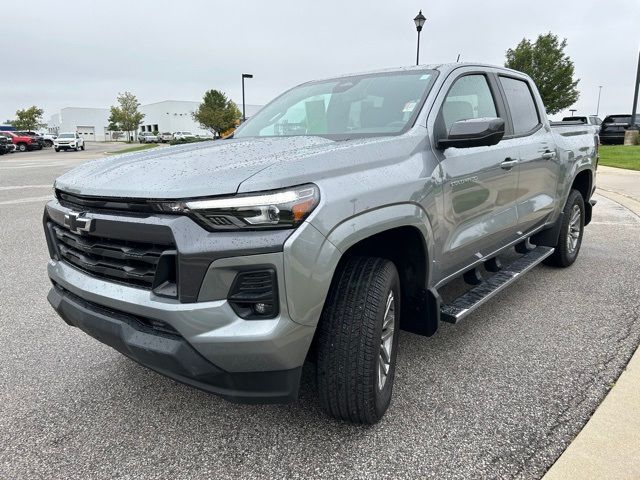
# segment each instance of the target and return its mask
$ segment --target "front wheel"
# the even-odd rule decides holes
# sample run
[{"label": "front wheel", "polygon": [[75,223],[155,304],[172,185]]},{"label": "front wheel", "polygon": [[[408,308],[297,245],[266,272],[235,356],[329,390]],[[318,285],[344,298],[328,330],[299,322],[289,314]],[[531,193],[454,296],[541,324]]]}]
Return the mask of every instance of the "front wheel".
[{"label": "front wheel", "polygon": [[546,264],[559,267],[568,267],[574,263],[578,255],[581,246],[584,230],[585,211],[584,200],[580,192],[576,190],[571,190],[563,211],[563,217],[558,240],[554,253],[544,261]]},{"label": "front wheel", "polygon": [[380,420],[390,405],[394,380],[398,339],[401,294],[399,278],[395,265],[391,261],[374,257],[355,257],[348,259],[337,274],[329,293],[318,329],[317,346],[317,380],[320,402],[324,410],[335,418],[356,423],[373,424]]},{"label": "front wheel", "polygon": [[84,151],[85,149],[85,147],[84,142],[81,147],[81,150]]},{"label": "front wheel", "polygon": [[59,152],[60,150],[61,149],[56,147],[54,148],[55,152]]}]

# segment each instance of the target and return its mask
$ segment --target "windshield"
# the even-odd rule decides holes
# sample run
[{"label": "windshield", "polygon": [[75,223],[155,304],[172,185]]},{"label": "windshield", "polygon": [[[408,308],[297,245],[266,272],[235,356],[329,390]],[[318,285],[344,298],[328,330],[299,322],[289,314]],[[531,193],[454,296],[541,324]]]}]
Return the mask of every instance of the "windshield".
[{"label": "windshield", "polygon": [[59,135],[58,138],[75,138],[75,134],[69,133],[63,133]]},{"label": "windshield", "polygon": [[386,135],[401,133],[412,125],[437,74],[433,69],[416,71],[398,72],[364,75],[307,83],[294,88],[272,101],[238,129],[234,138],[254,137],[310,135],[337,139],[363,136]]}]

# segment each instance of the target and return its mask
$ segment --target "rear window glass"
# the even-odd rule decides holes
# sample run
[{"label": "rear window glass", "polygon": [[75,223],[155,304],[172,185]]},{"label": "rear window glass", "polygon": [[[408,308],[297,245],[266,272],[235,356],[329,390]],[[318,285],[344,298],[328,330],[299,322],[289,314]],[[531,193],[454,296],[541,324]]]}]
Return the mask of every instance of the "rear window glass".
[{"label": "rear window glass", "polygon": [[606,117],[603,123],[626,123],[626,124],[630,123],[631,118],[630,114],[629,116],[610,116]]},{"label": "rear window glass", "polygon": [[565,117],[561,120],[563,121],[576,122],[580,122],[586,124],[588,123],[587,118],[588,117]]},{"label": "rear window glass", "polygon": [[500,81],[504,90],[511,114],[513,123],[514,131],[516,135],[523,134],[530,131],[540,123],[536,106],[534,99],[527,83],[521,80],[500,76]]}]

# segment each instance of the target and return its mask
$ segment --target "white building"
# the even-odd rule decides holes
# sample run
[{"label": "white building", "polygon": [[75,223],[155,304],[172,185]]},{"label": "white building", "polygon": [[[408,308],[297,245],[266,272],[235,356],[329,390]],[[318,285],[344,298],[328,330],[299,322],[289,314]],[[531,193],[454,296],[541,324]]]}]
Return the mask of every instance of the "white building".
[{"label": "white building", "polygon": [[[192,117],[201,102],[167,100],[145,105],[141,105],[139,109],[145,116],[140,125],[139,131],[164,132],[188,131],[196,135],[206,135],[211,133],[199,125]],[[89,108],[67,107],[60,110],[59,114],[52,115],[48,123],[49,132],[71,132],[76,131],[88,141],[112,141],[112,134],[108,130],[110,110],[105,108]],[[246,114],[249,118],[262,107],[258,105],[246,105]]]},{"label": "white building", "polygon": [[109,140],[110,136],[108,130],[108,120],[110,113],[109,109],[91,108],[65,107],[51,117],[48,123],[48,129],[51,133],[68,132],[77,132],[89,141],[102,141]]}]

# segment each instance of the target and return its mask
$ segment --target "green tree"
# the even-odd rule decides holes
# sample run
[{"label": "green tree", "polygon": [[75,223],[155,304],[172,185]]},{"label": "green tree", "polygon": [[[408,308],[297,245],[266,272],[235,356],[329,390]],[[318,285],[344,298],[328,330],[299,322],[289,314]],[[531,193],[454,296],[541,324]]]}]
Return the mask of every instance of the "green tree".
[{"label": "green tree", "polygon": [[224,93],[217,90],[209,90],[204,94],[203,101],[193,115],[194,120],[198,122],[205,128],[220,134],[236,126],[241,117],[241,113],[236,104],[228,98]]},{"label": "green tree", "polygon": [[534,44],[529,39],[523,39],[515,48],[506,51],[506,67],[526,73],[533,79],[538,88],[548,114],[554,114],[573,105],[579,99],[579,92],[577,88],[579,79],[574,79],[574,63],[564,52],[567,43],[565,38],[561,42],[556,35],[549,34],[539,35]]},{"label": "green tree", "polygon": [[138,111],[139,103],[135,95],[129,92],[125,92],[118,95],[117,99],[118,105],[110,107],[109,130],[114,131],[136,132],[145,115]]},{"label": "green tree", "polygon": [[30,107],[22,110],[16,110],[16,119],[11,121],[10,124],[18,130],[34,131],[46,125],[42,122],[43,110],[35,106]]}]

